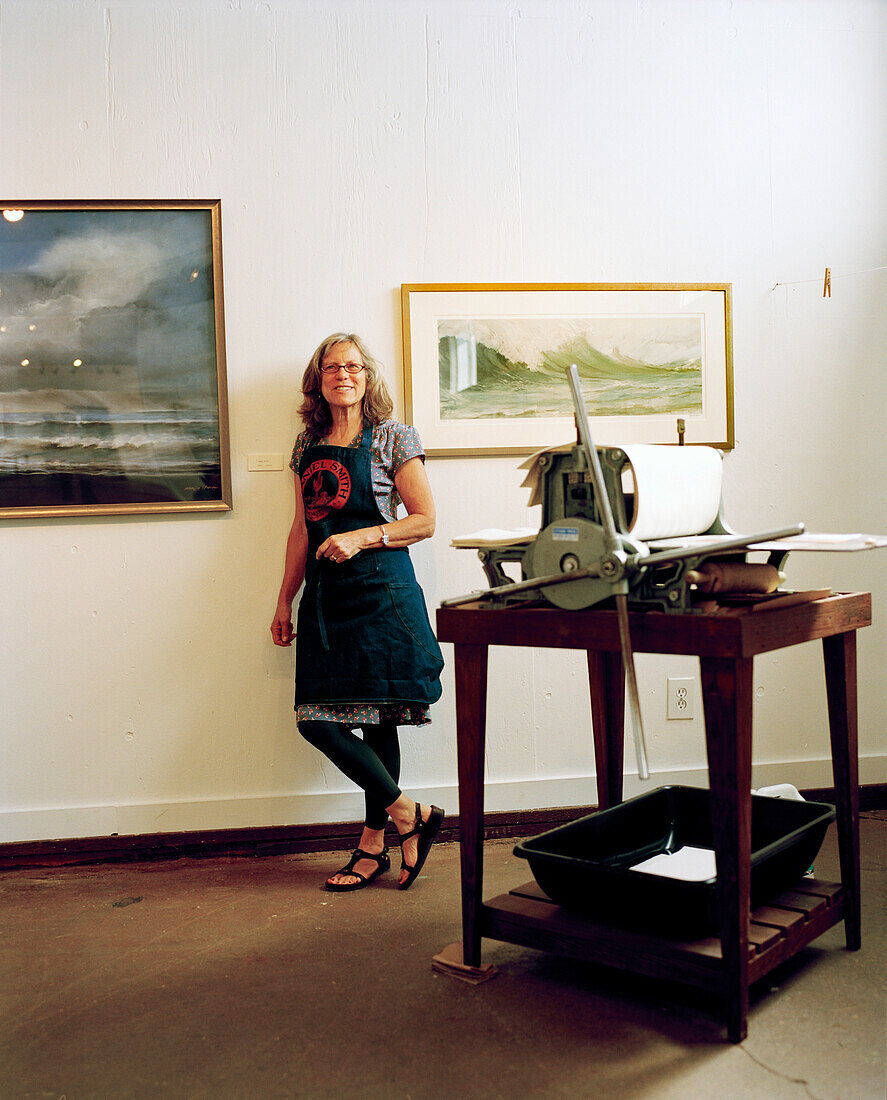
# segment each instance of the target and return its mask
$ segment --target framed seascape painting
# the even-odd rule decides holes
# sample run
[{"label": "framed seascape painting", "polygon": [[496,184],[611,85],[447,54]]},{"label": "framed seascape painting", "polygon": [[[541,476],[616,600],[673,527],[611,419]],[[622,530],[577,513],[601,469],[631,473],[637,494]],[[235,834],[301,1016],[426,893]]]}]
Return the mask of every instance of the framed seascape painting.
[{"label": "framed seascape painting", "polygon": [[0,201],[0,518],[227,510],[231,508],[219,201]]},{"label": "framed seascape painting", "polygon": [[596,444],[678,443],[680,427],[684,443],[733,448],[731,293],[729,284],[406,284],[401,287],[407,417],[420,433],[428,454],[525,454],[576,439],[567,368],[576,363]]}]

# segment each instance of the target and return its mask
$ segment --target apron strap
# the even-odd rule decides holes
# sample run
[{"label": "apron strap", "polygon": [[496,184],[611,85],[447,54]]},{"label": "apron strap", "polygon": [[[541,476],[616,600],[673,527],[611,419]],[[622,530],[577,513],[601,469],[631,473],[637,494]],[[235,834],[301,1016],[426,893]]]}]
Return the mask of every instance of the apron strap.
[{"label": "apron strap", "polygon": [[316,605],[316,615],[321,642],[323,648],[326,653],[330,649],[324,620],[322,600],[322,579],[325,567],[325,559],[318,563],[317,577],[315,597]]}]

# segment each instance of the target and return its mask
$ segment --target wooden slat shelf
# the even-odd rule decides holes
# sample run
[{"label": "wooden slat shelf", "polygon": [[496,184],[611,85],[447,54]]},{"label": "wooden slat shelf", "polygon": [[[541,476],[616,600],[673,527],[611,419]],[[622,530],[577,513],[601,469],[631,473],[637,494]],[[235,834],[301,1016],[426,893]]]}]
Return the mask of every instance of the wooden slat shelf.
[{"label": "wooden slat shelf", "polygon": [[[533,880],[487,902],[482,909],[482,934],[489,938],[552,951],[617,968],[654,976],[664,976],[704,988],[721,990],[723,975],[722,944],[717,936],[689,939],[624,928],[559,906],[545,895]],[[844,918],[842,885],[807,878],[751,913],[748,929],[749,981],[755,981]]]}]

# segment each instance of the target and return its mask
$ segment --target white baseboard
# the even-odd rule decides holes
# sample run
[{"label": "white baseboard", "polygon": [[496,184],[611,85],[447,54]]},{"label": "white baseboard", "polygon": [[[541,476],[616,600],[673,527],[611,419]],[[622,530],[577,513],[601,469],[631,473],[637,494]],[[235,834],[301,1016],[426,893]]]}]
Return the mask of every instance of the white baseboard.
[{"label": "white baseboard", "polygon": [[[353,789],[335,792],[109,805],[78,806],[0,811],[0,843],[164,833],[192,832],[301,824],[318,824],[360,820],[363,815],[363,796]],[[487,782],[485,789],[485,811],[512,811],[592,805],[597,802],[595,777],[583,776]],[[788,782],[801,789],[831,787],[833,782],[830,759],[762,763],[753,766],[753,788]],[[702,767],[656,772],[644,783],[634,774],[625,774],[624,795],[629,798],[658,786],[673,784],[708,786],[707,770]],[[451,815],[459,810],[456,784],[409,789],[424,802],[440,805]],[[887,754],[863,756],[859,763],[861,785],[887,783]]]}]

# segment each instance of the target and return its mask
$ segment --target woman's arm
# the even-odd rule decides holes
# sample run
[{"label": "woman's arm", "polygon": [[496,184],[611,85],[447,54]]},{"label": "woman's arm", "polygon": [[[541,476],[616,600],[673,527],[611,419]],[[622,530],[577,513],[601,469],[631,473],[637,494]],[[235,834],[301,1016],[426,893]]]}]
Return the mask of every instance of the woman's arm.
[{"label": "woman's arm", "polygon": [[403,519],[384,524],[389,537],[389,545],[398,547],[412,544],[430,537],[434,534],[436,523],[436,512],[431,489],[423,459],[419,457],[413,457],[402,464],[395,474],[395,485],[408,514]]},{"label": "woman's arm", "polygon": [[304,578],[308,547],[308,539],[300,480],[297,471],[294,475],[295,491],[295,510],[294,519],[287,539],[283,579],[281,585],[276,611],[270,628],[274,644],[280,646],[290,646],[295,635],[292,620],[292,604]]},{"label": "woman's arm", "polygon": [[[435,531],[436,514],[433,498],[424,463],[420,457],[413,457],[404,462],[394,474],[395,485],[408,514],[405,518],[384,523],[384,528],[389,540],[387,545],[392,548],[404,547],[431,537]],[[365,549],[383,547],[381,524],[330,537],[318,549],[316,557],[327,557],[334,561],[344,561]]]}]

